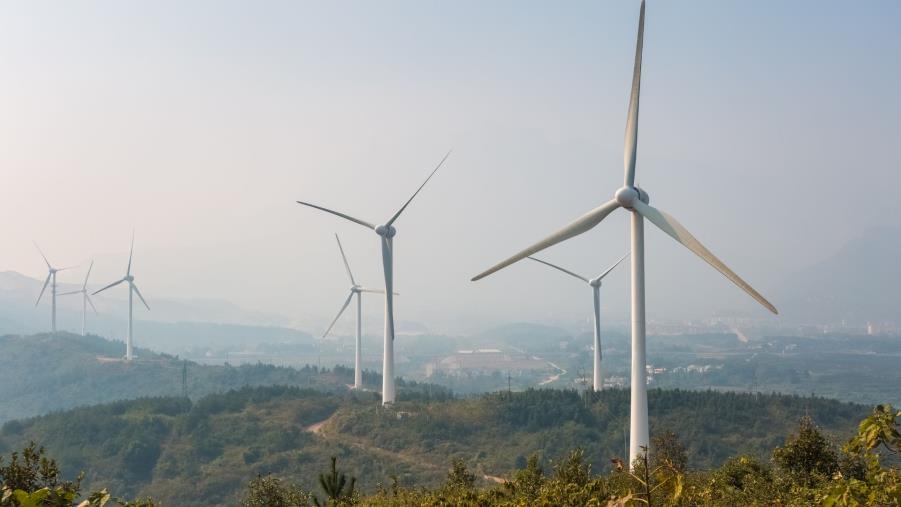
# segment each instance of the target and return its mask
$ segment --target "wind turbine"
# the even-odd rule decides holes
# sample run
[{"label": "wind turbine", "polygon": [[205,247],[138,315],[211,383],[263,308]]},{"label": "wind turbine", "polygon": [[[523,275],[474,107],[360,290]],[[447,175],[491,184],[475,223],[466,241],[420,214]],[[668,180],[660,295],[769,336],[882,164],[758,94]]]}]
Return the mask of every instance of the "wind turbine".
[{"label": "wind turbine", "polygon": [[383,365],[382,378],[383,376],[382,397],[383,404],[394,403],[396,395],[394,372],[394,343],[395,331],[393,309],[393,239],[396,234],[396,230],[393,224],[407,207],[443,164],[450,155],[450,150],[415,192],[403,205],[385,224],[377,226],[371,223],[340,212],[302,201],[297,201],[297,203],[335,215],[373,230],[380,237],[385,283],[385,319]]},{"label": "wind turbine", "polygon": [[356,295],[356,328],[355,351],[355,365],[354,388],[358,389],[362,388],[362,356],[361,351],[362,329],[362,316],[361,312],[362,304],[362,293],[385,293],[380,289],[370,289],[357,284],[352,274],[350,267],[339,238],[337,234],[335,234],[336,239],[347,274],[352,284],[347,298],[336,316],[322,336],[322,338],[325,338],[351,302],[352,298]]},{"label": "wind turbine", "polygon": [[125,359],[130,362],[133,358],[133,295],[136,294],[147,309],[150,310],[149,306],[142,296],[134,281],[134,277],[131,273],[131,269],[133,253],[134,239],[134,234],[132,239],[130,252],[126,275],[121,279],[110,284],[92,293],[93,296],[105,290],[125,282],[129,284],[128,313],[128,331],[126,339],[126,354]]},{"label": "wind turbine", "polygon": [[36,247],[46,264],[48,269],[48,276],[45,280],[40,293],[35,303],[35,307],[38,305],[48,285],[51,284],[51,332],[55,334],[57,330],[57,318],[56,314],[57,304],[56,305],[57,289],[56,274],[60,271],[69,269],[72,267],[58,268],[54,268],[49,262],[47,258],[36,243],[34,243]]},{"label": "wind turbine", "polygon": [[542,240],[474,277],[473,281],[478,280],[533,254],[592,229],[617,208],[624,208],[631,213],[631,297],[632,329],[630,443],[630,460],[640,454],[642,448],[649,444],[646,374],[646,337],[644,259],[644,222],[645,218],[712,266],[771,312],[778,313],[775,307],[717,258],[677,221],[666,213],[650,206],[648,193],[635,186],[635,176],[641,67],[645,11],[645,0],[641,4],[632,84],[625,136],[624,159],[625,178],[623,187],[616,191],[613,199],[590,211]]},{"label": "wind turbine", "polygon": [[593,391],[601,391],[603,388],[603,384],[601,368],[601,361],[602,357],[601,348],[600,315],[600,289],[603,279],[629,255],[628,252],[597,277],[589,279],[549,262],[531,256],[527,257],[532,260],[553,268],[578,279],[586,283],[592,288],[593,296],[594,320]]},{"label": "wind turbine", "polygon": [[85,278],[82,289],[58,294],[61,296],[77,294],[83,294],[83,304],[82,327],[81,335],[85,337],[86,331],[86,313],[88,303],[96,314],[98,313],[90,297],[86,288],[88,281],[94,262],[92,260]]}]

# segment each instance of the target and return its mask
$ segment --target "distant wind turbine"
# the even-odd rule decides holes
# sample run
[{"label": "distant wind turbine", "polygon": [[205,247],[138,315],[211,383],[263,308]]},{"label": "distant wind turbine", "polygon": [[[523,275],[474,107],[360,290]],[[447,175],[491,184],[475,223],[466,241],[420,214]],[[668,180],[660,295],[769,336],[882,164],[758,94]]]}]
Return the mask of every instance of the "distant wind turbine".
[{"label": "distant wind turbine", "polygon": [[48,276],[45,280],[40,293],[35,303],[36,307],[39,303],[49,283],[51,286],[51,332],[55,334],[57,330],[57,305],[56,301],[57,293],[57,287],[56,274],[60,271],[66,270],[71,268],[71,266],[62,268],[54,268],[49,262],[47,258],[43,253],[38,245],[34,243],[35,246],[39,252],[46,264],[48,269]]},{"label": "distant wind turbine", "polygon": [[377,226],[369,222],[355,218],[346,214],[302,201],[297,201],[297,203],[335,215],[373,230],[381,239],[383,267],[385,282],[385,328],[384,335],[382,404],[394,403],[396,395],[394,372],[394,342],[395,332],[393,308],[393,239],[396,234],[396,230],[393,224],[407,207],[443,164],[450,155],[450,150],[422,184],[394,215],[385,224]]},{"label": "distant wind turbine", "polygon": [[94,262],[92,260],[85,278],[82,289],[58,294],[61,296],[78,294],[82,294],[83,298],[82,326],[81,335],[85,337],[86,331],[86,321],[87,305],[90,305],[96,315],[98,313],[89,295],[86,287]]},{"label": "distant wind turbine", "polygon": [[644,222],[645,218],[712,266],[771,312],[778,313],[774,306],[716,257],[671,216],[649,205],[649,196],[644,190],[635,186],[635,177],[641,68],[645,11],[645,0],[641,1],[640,14],[631,93],[626,128],[624,155],[625,178],[623,187],[617,190],[613,199],[590,211],[544,239],[474,277],[473,281],[483,278],[501,269],[547,248],[590,230],[616,209],[621,207],[631,212],[631,249],[632,329],[630,443],[630,462],[649,444],[646,372],[646,331],[644,265]]},{"label": "distant wind turbine", "polygon": [[133,234],[126,275],[121,279],[110,284],[92,293],[93,296],[105,290],[125,282],[129,284],[128,313],[128,331],[126,339],[126,354],[125,359],[129,361],[133,360],[133,295],[136,294],[147,309],[150,310],[149,306],[141,294],[134,282],[134,277],[131,273],[132,260],[133,256],[134,236]]},{"label": "distant wind turbine", "polygon": [[321,337],[324,338],[327,336],[350,303],[355,294],[356,296],[356,328],[355,351],[355,365],[354,388],[357,389],[362,388],[362,354],[361,350],[362,332],[362,315],[361,311],[362,303],[362,293],[374,293],[383,294],[385,290],[367,288],[357,284],[354,278],[340,240],[337,234],[335,234],[336,239],[347,274],[352,284],[349,291],[349,294],[343,305],[334,319]]},{"label": "distant wind turbine", "polygon": [[629,255],[628,252],[597,277],[589,279],[573,272],[551,263],[531,256],[527,258],[553,268],[578,279],[586,283],[592,288],[593,296],[594,320],[593,391],[601,391],[603,388],[603,383],[601,367],[602,356],[600,322],[600,289],[603,279]]}]

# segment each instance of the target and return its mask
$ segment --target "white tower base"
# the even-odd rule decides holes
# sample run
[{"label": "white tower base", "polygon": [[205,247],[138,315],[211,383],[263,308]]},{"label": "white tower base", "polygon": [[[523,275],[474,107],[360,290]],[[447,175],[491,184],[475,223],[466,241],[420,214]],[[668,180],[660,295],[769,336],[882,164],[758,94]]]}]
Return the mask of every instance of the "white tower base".
[{"label": "white tower base", "polygon": [[643,216],[633,211],[631,215],[632,242],[631,255],[632,281],[631,319],[632,329],[631,370],[630,435],[629,457],[630,464],[649,444],[649,432],[647,394],[646,355],[644,259],[644,243]]}]

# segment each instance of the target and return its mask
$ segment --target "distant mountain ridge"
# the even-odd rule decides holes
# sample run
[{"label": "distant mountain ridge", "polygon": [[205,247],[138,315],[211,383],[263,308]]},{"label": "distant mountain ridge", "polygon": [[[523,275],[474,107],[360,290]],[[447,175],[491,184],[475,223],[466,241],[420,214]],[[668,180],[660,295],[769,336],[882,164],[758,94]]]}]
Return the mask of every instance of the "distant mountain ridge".
[{"label": "distant mountain ridge", "polygon": [[[184,353],[187,347],[213,347],[235,344],[251,345],[265,341],[272,343],[312,343],[312,336],[308,333],[288,327],[289,319],[278,315],[247,311],[227,301],[202,299],[177,299],[152,297],[149,301],[152,311],[148,312],[140,306],[135,309],[135,327],[136,345],[174,354]],[[50,318],[49,287],[38,307],[34,304],[44,282],[13,271],[0,272],[0,334],[30,334],[48,331]],[[124,338],[127,309],[127,300],[111,295],[102,297],[98,295],[92,298],[100,314],[95,314],[89,309],[87,320],[87,332]],[[80,296],[58,296],[57,315],[60,329],[80,333],[82,313]],[[59,292],[78,290],[80,286],[69,284],[58,284]]]},{"label": "distant mountain ridge", "polygon": [[780,290],[780,304],[784,315],[793,320],[811,323],[835,323],[844,320],[851,325],[862,326],[869,322],[880,323],[889,321],[901,326],[901,227],[880,227],[866,230],[860,237],[848,242],[833,255],[786,278]]}]

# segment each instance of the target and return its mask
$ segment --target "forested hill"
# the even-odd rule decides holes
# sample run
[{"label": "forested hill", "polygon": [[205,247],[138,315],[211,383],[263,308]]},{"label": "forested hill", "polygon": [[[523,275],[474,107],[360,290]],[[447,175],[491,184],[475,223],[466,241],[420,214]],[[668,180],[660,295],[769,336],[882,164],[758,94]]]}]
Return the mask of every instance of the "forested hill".
[{"label": "forested hill", "polygon": [[[188,395],[193,398],[248,385],[295,385],[330,391],[346,389],[346,384],[353,382],[353,370],[339,367],[328,371],[318,371],[315,367],[289,368],[268,365],[214,366],[182,361],[175,357],[136,348],[138,359],[130,364],[120,361],[125,346],[120,342],[113,342],[97,336],[83,336],[65,333],[26,336],[10,335],[0,337],[0,348],[6,361],[0,369],[0,422],[83,406],[145,396],[176,396],[182,394],[182,370],[186,367]],[[364,383],[374,386],[380,385],[380,376],[365,372]]]},{"label": "forested hill", "polygon": [[[152,496],[166,505],[233,505],[248,479],[271,473],[313,490],[318,473],[328,468],[330,456],[338,456],[343,468],[356,476],[363,491],[372,491],[378,484],[389,485],[396,476],[401,485],[434,486],[444,480],[450,462],[459,457],[481,479],[508,477],[534,453],[546,467],[579,446],[596,472],[608,469],[611,457],[622,457],[630,394],[624,390],[608,390],[590,399],[571,391],[535,390],[518,393],[499,393],[464,399],[429,399],[426,393],[384,409],[374,393],[326,392],[287,387],[256,387],[210,395],[194,402],[176,397],[140,399],[77,409],[5,424],[0,432],[0,453],[16,449],[33,440],[45,445],[69,476],[85,470],[87,487],[105,487],[127,496]],[[673,430],[687,448],[689,468],[705,468],[721,464],[727,457],[745,453],[764,459],[796,429],[801,416],[808,415],[838,442],[854,434],[856,422],[866,416],[871,408],[824,399],[793,396],[650,390],[649,395],[652,435]]]}]

